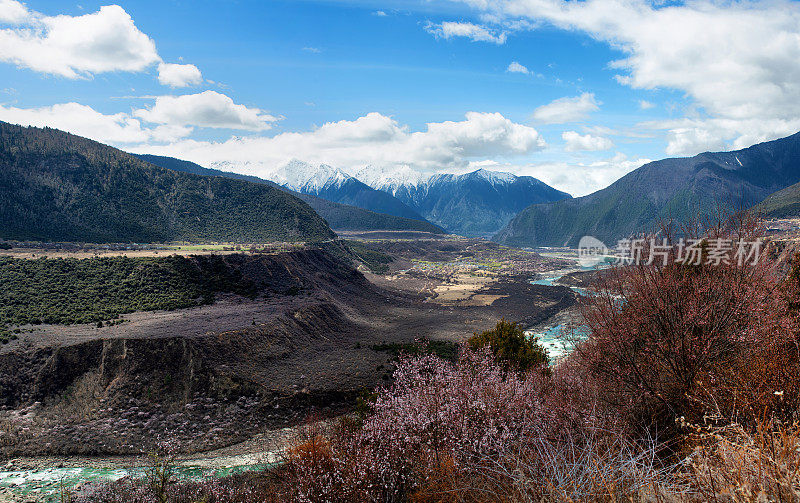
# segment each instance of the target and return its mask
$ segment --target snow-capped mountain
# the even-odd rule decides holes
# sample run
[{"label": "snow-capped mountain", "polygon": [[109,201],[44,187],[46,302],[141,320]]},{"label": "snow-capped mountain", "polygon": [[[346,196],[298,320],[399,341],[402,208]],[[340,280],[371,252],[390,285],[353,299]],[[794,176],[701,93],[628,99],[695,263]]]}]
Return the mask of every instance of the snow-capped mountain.
[{"label": "snow-capped mountain", "polygon": [[383,171],[365,168],[356,176],[367,180],[372,187],[391,194],[433,222],[451,232],[469,236],[489,237],[500,230],[520,211],[532,204],[551,202],[570,197],[569,194],[559,191],[532,177],[481,169],[465,174],[437,174],[426,177],[408,168]]},{"label": "snow-capped mountain", "polygon": [[285,187],[303,194],[313,195],[329,201],[358,207],[380,213],[419,220],[425,220],[420,214],[390,194],[373,188],[363,183],[356,178],[335,167],[324,164],[314,164],[294,159],[283,165],[264,174],[265,178]]},{"label": "snow-capped mountain", "polygon": [[396,168],[381,168],[368,165],[355,173],[355,177],[369,186],[379,190],[393,194],[401,187],[415,187],[425,183],[431,177],[423,174],[415,170],[408,166],[403,166]]},{"label": "snow-capped mountain", "polygon": [[258,163],[229,166],[214,165],[218,169],[255,174],[298,192],[315,196],[334,202],[355,206],[384,214],[429,221],[451,232],[468,236],[489,237],[499,231],[518,213],[532,204],[551,202],[570,197],[569,194],[559,191],[530,176],[518,176],[511,173],[481,169],[466,174],[442,174],[426,175],[408,166],[394,167],[367,166],[350,174],[328,164],[314,164],[298,160],[293,160],[276,168],[268,169]]},{"label": "snow-capped mountain", "polygon": [[354,178],[339,169],[325,164],[315,165],[297,160],[291,160],[269,176],[271,180],[286,187],[299,192],[317,195],[321,192],[328,190],[334,190],[341,187]]}]

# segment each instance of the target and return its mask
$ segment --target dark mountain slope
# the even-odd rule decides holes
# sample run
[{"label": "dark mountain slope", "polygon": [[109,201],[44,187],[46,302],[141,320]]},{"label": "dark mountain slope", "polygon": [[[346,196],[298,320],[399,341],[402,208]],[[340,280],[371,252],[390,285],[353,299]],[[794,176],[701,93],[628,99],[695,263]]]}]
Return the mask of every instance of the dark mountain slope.
[{"label": "dark mountain slope", "polygon": [[674,158],[649,163],[635,170],[604,189],[583,197],[546,204],[533,205],[521,212],[495,238],[498,242],[518,246],[575,246],[583,235],[592,235],[611,245],[619,239],[641,232],[654,231],[661,220],[670,219],[685,221],[705,211],[712,211],[720,205],[736,208],[753,206],[770,194],[800,181],[800,133],[789,137],[730,152],[704,153],[691,158]]},{"label": "dark mountain slope", "polygon": [[313,195],[296,192],[281,186],[273,182],[253,176],[206,168],[194,163],[169,157],[143,154],[137,156],[146,161],[161,167],[183,172],[207,176],[216,176],[243,180],[268,185],[279,188],[301,199],[311,206],[319,215],[323,217],[332,228],[338,230],[411,230],[438,233],[443,233],[443,230],[427,221],[411,218],[407,218],[375,212],[351,205],[334,202]]},{"label": "dark mountain slope", "polygon": [[410,219],[427,222],[423,216],[403,202],[389,194],[372,188],[352,177],[337,184],[331,184],[315,191],[309,191],[303,190],[302,193],[315,196],[333,202],[357,207],[379,213]]},{"label": "dark mountain slope", "polygon": [[0,237],[8,239],[55,241],[120,242],[211,241],[235,241],[244,242],[280,240],[315,241],[333,238],[334,234],[323,220],[304,202],[276,188],[237,180],[193,175],[160,168],[117,149],[54,129],[27,128],[0,122]]},{"label": "dark mountain slope", "polygon": [[407,203],[431,221],[454,233],[476,237],[489,237],[501,229],[520,211],[532,204],[555,201],[570,197],[570,195],[553,188],[535,178],[527,176],[518,177],[507,173],[496,173],[484,170],[479,170],[474,172],[462,175],[445,174],[432,176],[428,181],[416,186],[403,185],[396,189],[395,197]]}]

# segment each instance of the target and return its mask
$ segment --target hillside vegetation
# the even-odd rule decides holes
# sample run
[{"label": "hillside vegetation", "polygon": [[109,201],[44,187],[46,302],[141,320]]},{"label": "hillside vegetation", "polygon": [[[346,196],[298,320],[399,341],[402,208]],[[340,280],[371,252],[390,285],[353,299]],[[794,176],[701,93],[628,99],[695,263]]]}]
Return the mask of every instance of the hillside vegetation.
[{"label": "hillside vegetation", "polygon": [[33,261],[0,256],[0,325],[95,323],[115,319],[123,314],[139,311],[170,310],[212,303],[217,292],[231,292],[246,296],[254,296],[257,290],[253,282],[243,278],[240,270],[231,267],[221,256],[199,256],[187,257],[174,255],[167,257],[103,257],[84,259],[53,259],[41,258]]},{"label": "hillside vegetation", "polygon": [[770,218],[787,218],[800,216],[800,182],[774,193],[769,196],[755,207],[755,210],[759,212],[764,216]]},{"label": "hillside vegetation", "polygon": [[143,154],[137,156],[148,162],[167,169],[206,176],[215,176],[241,180],[272,186],[291,194],[306,202],[310,206],[335,230],[357,231],[374,230],[409,230],[436,233],[445,233],[441,228],[427,221],[415,218],[410,218],[372,211],[355,206],[331,201],[314,195],[299,193],[278,185],[273,182],[252,176],[202,167],[194,163],[170,157]]},{"label": "hillside vegetation", "polygon": [[304,202],[274,187],[217,177],[204,177],[160,168],[114,148],[54,129],[27,128],[0,122],[0,237],[7,239],[50,241],[117,242],[222,241],[255,242],[280,241],[317,241],[333,238],[334,234],[323,220]]},{"label": "hillside vegetation", "polygon": [[666,220],[685,222],[700,213],[714,212],[720,205],[738,209],[751,207],[773,193],[800,181],[800,133],[786,138],[760,144],[738,151],[700,154],[691,158],[667,159],[646,164],[623,177],[608,187],[589,195],[548,204],[536,204],[520,212],[494,239],[499,242],[514,246],[576,246],[582,236],[591,235],[611,246],[618,240],[636,233],[655,231],[659,222]]}]

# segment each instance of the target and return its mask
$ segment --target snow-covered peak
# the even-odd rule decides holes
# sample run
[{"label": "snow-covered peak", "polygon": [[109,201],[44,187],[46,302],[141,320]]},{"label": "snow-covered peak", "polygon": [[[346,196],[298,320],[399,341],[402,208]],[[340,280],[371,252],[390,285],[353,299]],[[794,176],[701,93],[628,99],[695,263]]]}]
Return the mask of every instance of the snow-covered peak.
[{"label": "snow-covered peak", "polygon": [[512,173],[492,171],[484,169],[480,169],[467,175],[477,176],[484,179],[494,185],[513,183],[518,177]]},{"label": "snow-covered peak", "polygon": [[462,174],[448,174],[446,173],[433,175],[429,180],[429,184],[442,184],[457,183],[469,180],[480,179],[484,180],[493,186],[502,185],[506,185],[512,183],[519,178],[513,173],[492,171],[485,169],[478,169],[478,170]]},{"label": "snow-covered peak", "polygon": [[339,169],[325,164],[314,165],[297,159],[293,159],[271,174],[269,178],[275,182],[296,191],[313,194],[317,194],[326,189],[333,187],[339,187],[348,180],[352,178]]},{"label": "snow-covered peak", "polygon": [[396,195],[401,187],[424,189],[434,184],[459,182],[470,179],[480,178],[494,185],[506,185],[512,183],[518,179],[516,175],[505,172],[492,171],[485,169],[479,169],[475,171],[459,175],[442,173],[431,175],[424,174],[408,166],[394,167],[384,167],[366,166],[354,174],[356,178],[373,188]]},{"label": "snow-covered peak", "polygon": [[390,168],[384,167],[376,167],[369,165],[356,172],[355,177],[359,180],[373,188],[395,194],[400,187],[414,187],[419,185],[426,181],[429,177],[407,166],[394,167]]}]

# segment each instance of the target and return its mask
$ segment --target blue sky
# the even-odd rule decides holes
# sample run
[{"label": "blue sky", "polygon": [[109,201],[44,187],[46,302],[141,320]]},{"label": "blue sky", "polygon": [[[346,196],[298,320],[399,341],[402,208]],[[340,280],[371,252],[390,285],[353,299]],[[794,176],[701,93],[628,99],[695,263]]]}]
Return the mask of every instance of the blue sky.
[{"label": "blue sky", "polygon": [[[798,98],[800,16],[796,2],[679,3],[603,0],[463,0],[349,1],[345,0],[191,1],[80,2],[0,0],[0,120],[65,129],[132,151],[173,155],[211,166],[266,176],[291,157],[332,164],[354,173],[367,165],[385,173],[404,166],[423,172],[461,172],[482,167],[532,175],[574,194],[591,193],[649,159],[740,147],[800,130]],[[176,65],[170,78],[160,65]]]}]

